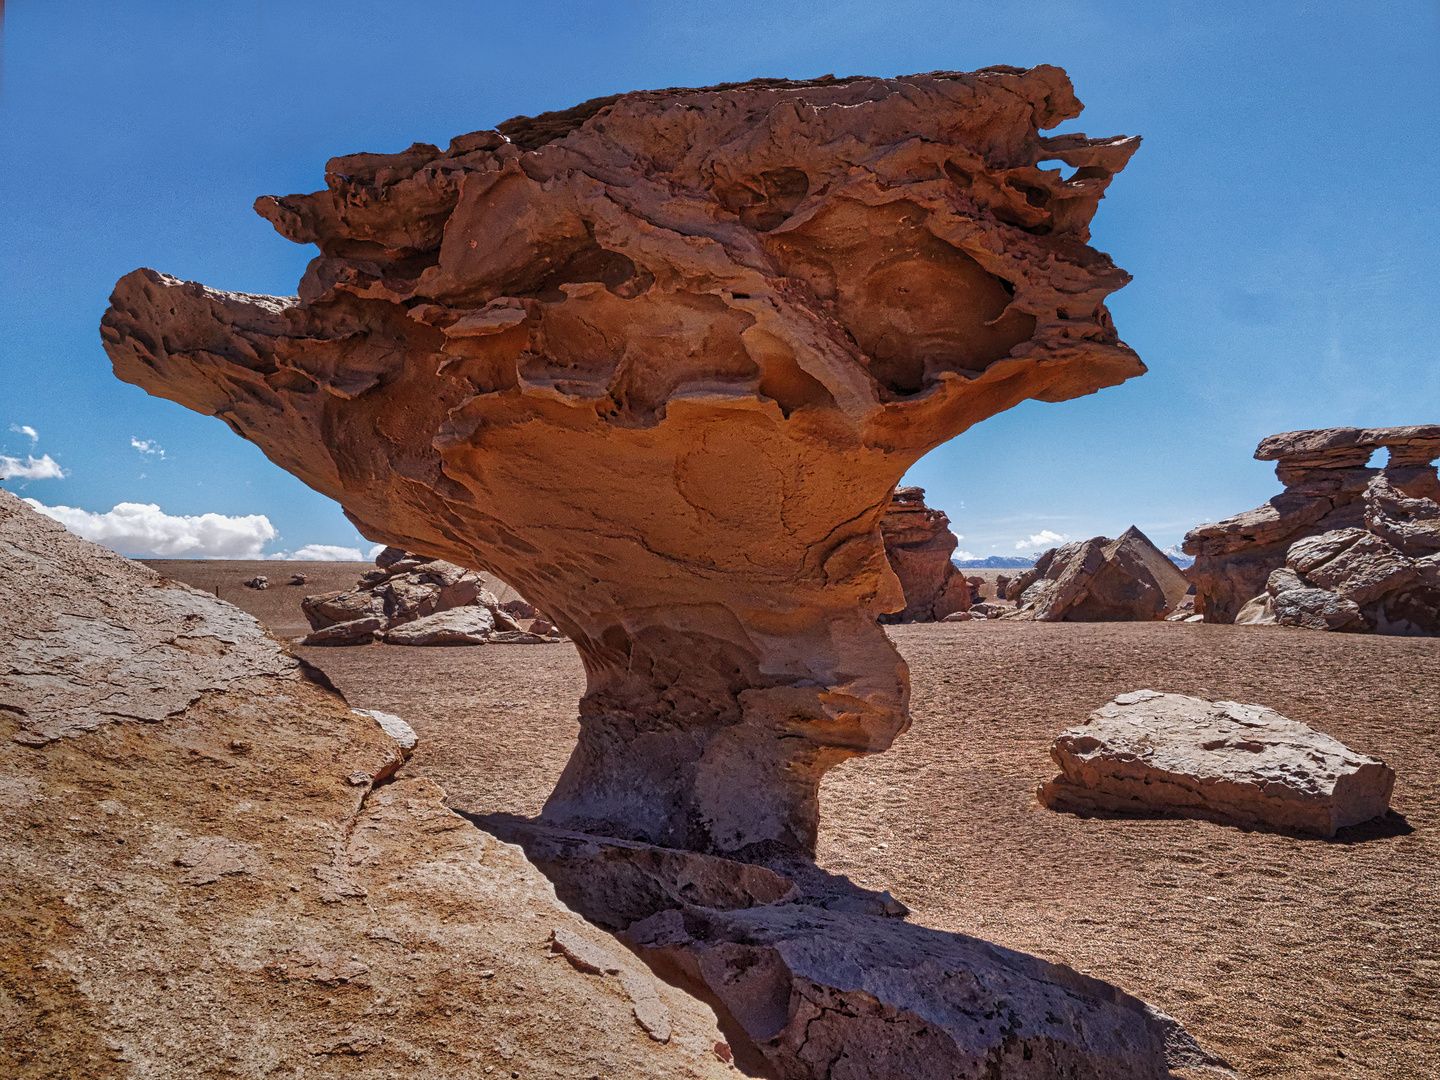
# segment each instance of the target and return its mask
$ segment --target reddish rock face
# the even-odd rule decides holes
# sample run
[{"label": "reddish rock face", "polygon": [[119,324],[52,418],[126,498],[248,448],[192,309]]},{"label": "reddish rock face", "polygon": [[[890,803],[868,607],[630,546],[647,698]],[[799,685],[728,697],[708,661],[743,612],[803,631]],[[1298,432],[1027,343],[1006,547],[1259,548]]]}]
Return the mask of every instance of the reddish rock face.
[{"label": "reddish rock face", "polygon": [[880,523],[888,563],[901,583],[905,608],[882,618],[882,622],[926,622],[942,620],[948,615],[971,608],[971,584],[951,561],[958,539],[950,529],[948,516],[942,511],[928,507],[924,501],[924,488],[900,487],[895,489],[890,505]]},{"label": "reddish rock face", "polygon": [[119,282],[101,329],[118,377],[224,421],[313,488],[338,500],[368,538],[495,573],[541,607],[578,646],[588,673],[580,743],[545,813],[557,823],[675,846],[740,853],[813,847],[819,777],[845,757],[884,750],[907,725],[908,674],[875,618],[904,604],[878,529],[895,483],[918,457],[978,421],[1028,398],[1060,402],[1143,373],[1143,364],[1118,338],[1102,301],[1129,277],[1086,243],[1098,201],[1139,140],[1039,135],[1082,109],[1062,70],[1043,67],[877,79],[781,81],[627,94],[430,146],[332,159],[321,193],[259,199],[256,207],[286,238],[320,247],[294,298],[223,293],[140,269]]}]

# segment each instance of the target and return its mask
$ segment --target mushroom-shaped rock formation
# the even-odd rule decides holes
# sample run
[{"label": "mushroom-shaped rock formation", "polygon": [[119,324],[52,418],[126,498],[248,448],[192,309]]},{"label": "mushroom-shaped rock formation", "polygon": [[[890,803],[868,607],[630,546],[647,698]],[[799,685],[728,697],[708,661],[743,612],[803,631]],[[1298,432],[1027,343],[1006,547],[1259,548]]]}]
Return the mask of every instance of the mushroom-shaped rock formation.
[{"label": "mushroom-shaped rock formation", "polygon": [[907,725],[908,672],[875,619],[904,605],[878,529],[896,482],[921,455],[980,420],[1029,398],[1059,402],[1143,373],[1145,367],[1117,335],[1102,301],[1129,277],[1087,244],[1089,219],[1139,139],[1040,135],[1082,109],[1063,70],[997,67],[970,73],[784,81],[632,93],[458,137],[446,151],[420,143],[399,154],[357,154],[330,160],[323,192],[260,199],[255,206],[287,238],[321,248],[292,298],[226,293],[140,269],[119,281],[101,331],[118,377],[225,422],[315,489],[337,500],[370,539],[495,573],[540,607],[577,645],[588,673],[579,744],[545,812],[555,825],[740,857],[814,849],[819,777],[844,758],[884,750]]}]

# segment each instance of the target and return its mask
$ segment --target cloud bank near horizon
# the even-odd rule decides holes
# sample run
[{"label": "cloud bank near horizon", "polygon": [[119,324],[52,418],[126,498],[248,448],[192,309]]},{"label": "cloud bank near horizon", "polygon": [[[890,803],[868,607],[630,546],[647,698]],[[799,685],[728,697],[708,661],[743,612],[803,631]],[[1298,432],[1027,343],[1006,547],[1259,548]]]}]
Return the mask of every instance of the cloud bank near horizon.
[{"label": "cloud bank near horizon", "polygon": [[264,556],[265,559],[275,561],[336,561],[366,562],[371,561],[364,556],[358,548],[338,545],[308,544],[292,552],[278,552]]},{"label": "cloud bank near horizon", "polygon": [[59,522],[80,537],[131,557],[257,560],[264,558],[262,548],[277,537],[276,530],[265,515],[228,516],[214,513],[176,516],[164,513],[156,504],[120,503],[107,513],[94,513],[68,506],[47,506],[27,497],[24,501],[37,511]]}]

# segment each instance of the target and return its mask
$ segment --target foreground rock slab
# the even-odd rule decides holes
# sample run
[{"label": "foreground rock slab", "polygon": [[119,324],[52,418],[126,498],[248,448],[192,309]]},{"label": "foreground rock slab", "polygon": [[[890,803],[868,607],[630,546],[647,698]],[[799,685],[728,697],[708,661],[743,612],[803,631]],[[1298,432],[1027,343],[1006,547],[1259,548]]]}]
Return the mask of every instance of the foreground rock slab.
[{"label": "foreground rock slab", "polygon": [[1063,773],[1039,789],[1039,800],[1052,809],[1079,812],[1163,813],[1332,838],[1337,830],[1372,819],[1387,812],[1396,774],[1383,763],[1355,752],[1331,737],[1264,707],[1143,690],[1121,695],[1091,715],[1084,725],[1062,732],[1050,751]]},{"label": "foreground rock slab", "polygon": [[820,777],[847,757],[884,751],[907,727],[908,673],[876,617],[905,607],[880,529],[896,483],[921,456],[972,425],[1028,399],[1062,402],[1142,374],[1145,366],[1119,336],[1104,301],[1130,278],[1090,244],[1090,219],[1140,140],[1041,134],[1082,112],[1067,75],[1056,67],[993,67],[974,72],[750,83],[629,93],[390,154],[355,153],[330,160],[323,191],[261,198],[255,207],[285,238],[320,249],[292,297],[241,295],[139,269],[118,282],[100,331],[119,378],[224,421],[313,488],[337,500],[367,538],[488,572],[509,583],[574,641],[588,672],[579,744],[545,811],[553,824],[716,853],[815,847]]},{"label": "foreground rock slab", "polygon": [[[1054,964],[963,935],[942,932],[905,922],[905,905],[789,855],[766,867],[699,853],[551,828],[541,823],[496,814],[480,820],[484,827],[521,844],[530,860],[553,881],[560,896],[593,921],[612,929],[660,974],[713,1006],[738,1063],[749,1073],[792,1080],[858,1080],[1073,1077],[1095,1080],[1161,1080],[1183,1066],[1208,1075],[1233,1075],[1223,1063],[1204,1052],[1176,1021],[1114,987]],[[571,961],[594,967],[598,961],[581,955]]]},{"label": "foreground rock slab", "polygon": [[[397,717],[361,715],[319,685],[253,619],[229,605],[80,540],[0,490],[0,894],[0,1075],[7,1077],[321,1077],[462,1076],[714,1078],[736,1075],[715,1053],[724,1042],[709,1008],[655,978],[631,953],[557,902],[552,888],[517,848],[496,841],[444,807],[442,789],[423,779],[386,780],[400,765],[414,734]],[[602,972],[586,972],[550,958],[557,934],[605,958]]]}]

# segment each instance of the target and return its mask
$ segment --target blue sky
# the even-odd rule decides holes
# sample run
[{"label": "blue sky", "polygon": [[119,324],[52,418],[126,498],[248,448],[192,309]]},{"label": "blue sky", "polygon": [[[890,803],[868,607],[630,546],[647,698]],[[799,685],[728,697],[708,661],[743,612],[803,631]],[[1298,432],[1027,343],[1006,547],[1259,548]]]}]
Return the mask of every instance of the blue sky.
[{"label": "blue sky", "polygon": [[94,516],[137,504],[104,527],[150,554],[296,553],[312,545],[369,550],[335,506],[278,469],[221,424],[117,382],[100,347],[97,326],[116,278],[142,264],[221,288],[290,295],[314,250],[286,242],[249,209],[256,196],[319,189],[325,160],[341,152],[399,150],[614,91],[779,76],[882,74],[1051,62],[1067,68],[1087,111],[1060,131],[1144,135],[1145,143],[1099,209],[1093,239],[1136,279],[1110,301],[1118,330],[1150,366],[1147,376],[1074,402],[1024,405],[976,426],[911,470],[975,555],[1028,553],[1058,537],[1112,536],[1136,523],[1164,547],[1195,524],[1253,507],[1279,490],[1271,467],[1249,457],[1264,434],[1298,428],[1440,422],[1440,286],[1435,178],[1440,168],[1440,4],[957,2],[572,3],[178,2],[93,3],[15,0],[5,6],[0,192],[0,458],[9,491]]}]

